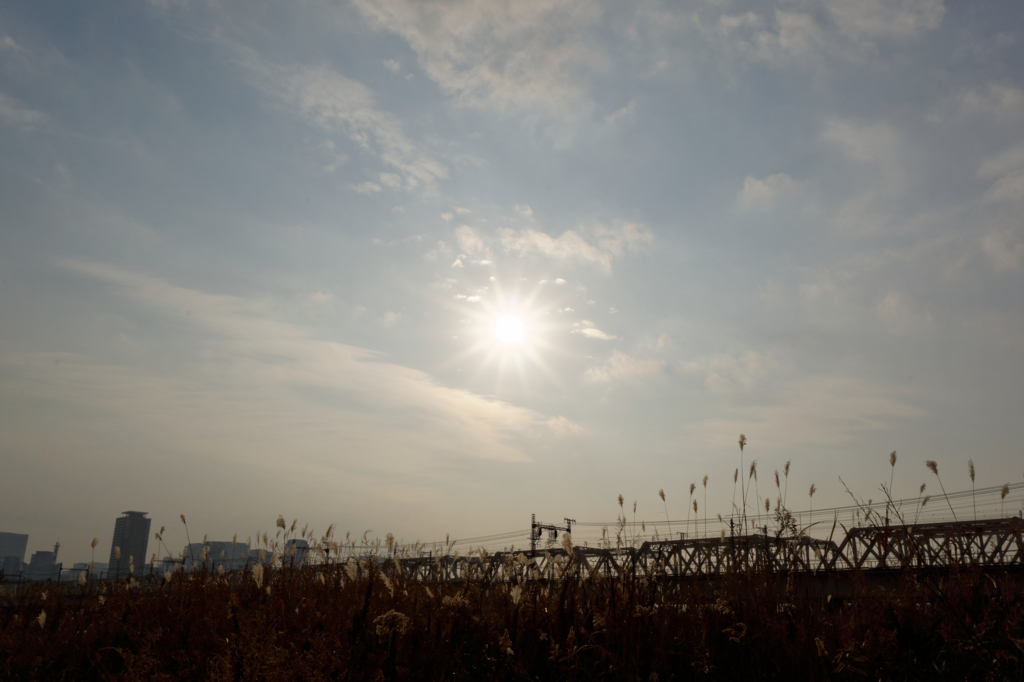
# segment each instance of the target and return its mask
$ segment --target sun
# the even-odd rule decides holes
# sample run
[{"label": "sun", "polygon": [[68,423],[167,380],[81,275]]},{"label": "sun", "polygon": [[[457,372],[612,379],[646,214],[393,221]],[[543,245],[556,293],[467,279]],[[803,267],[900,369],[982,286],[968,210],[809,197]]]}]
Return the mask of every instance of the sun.
[{"label": "sun", "polygon": [[505,344],[517,344],[522,342],[524,334],[524,326],[522,321],[519,317],[512,315],[506,315],[497,319],[494,324],[494,334],[496,339]]},{"label": "sun", "polygon": [[455,298],[464,301],[452,307],[458,312],[461,333],[454,337],[462,347],[444,363],[444,367],[459,367],[465,364],[472,365],[464,376],[471,384],[481,380],[494,381],[494,386],[485,390],[500,396],[507,390],[529,391],[540,382],[558,386],[560,382],[558,375],[548,363],[548,356],[562,352],[555,341],[560,325],[551,318],[559,304],[558,295],[545,286],[548,280],[542,280],[524,292],[524,278],[514,277],[508,286],[493,275],[485,285]]}]

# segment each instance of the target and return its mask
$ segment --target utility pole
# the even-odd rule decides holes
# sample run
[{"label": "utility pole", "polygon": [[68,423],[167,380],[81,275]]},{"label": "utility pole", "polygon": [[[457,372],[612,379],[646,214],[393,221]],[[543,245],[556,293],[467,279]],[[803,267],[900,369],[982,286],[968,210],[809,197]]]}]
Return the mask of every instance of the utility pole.
[{"label": "utility pole", "polygon": [[567,517],[562,520],[566,523],[564,529],[556,525],[540,523],[536,521],[536,514],[531,514],[531,525],[530,542],[531,552],[535,552],[537,548],[537,541],[545,530],[549,531],[549,536],[551,540],[557,539],[559,530],[571,534],[571,528],[573,524],[576,524],[576,520]]}]

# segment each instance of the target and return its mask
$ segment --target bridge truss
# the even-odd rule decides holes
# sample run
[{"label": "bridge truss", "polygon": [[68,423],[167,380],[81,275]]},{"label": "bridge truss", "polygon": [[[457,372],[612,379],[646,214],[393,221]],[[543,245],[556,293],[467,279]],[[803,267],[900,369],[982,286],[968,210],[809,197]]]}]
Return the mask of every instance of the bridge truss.
[{"label": "bridge truss", "polygon": [[789,538],[762,534],[645,542],[639,547],[599,548],[576,547],[520,552],[479,553],[467,556],[396,558],[395,562],[407,580],[460,583],[470,581],[513,583],[570,578],[585,579],[630,575],[654,578],[711,578],[742,571],[761,571],[790,573],[849,572],[858,570],[949,569],[953,567],[979,567],[984,569],[1024,566],[1024,519],[1016,517],[994,520],[877,527],[856,527],[848,530],[840,543],[804,536]]}]

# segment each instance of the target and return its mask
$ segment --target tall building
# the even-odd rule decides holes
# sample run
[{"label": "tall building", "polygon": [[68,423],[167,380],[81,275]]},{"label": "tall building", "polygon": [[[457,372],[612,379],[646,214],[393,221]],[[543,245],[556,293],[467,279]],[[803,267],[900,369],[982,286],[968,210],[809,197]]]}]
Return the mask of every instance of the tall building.
[{"label": "tall building", "polygon": [[28,539],[28,534],[21,534],[5,532],[0,532],[0,561],[8,557],[17,557],[19,565],[24,562]]},{"label": "tall building", "polygon": [[[108,576],[115,579],[124,579],[133,573],[128,568],[134,565],[134,576],[143,576],[143,568],[147,562],[147,550],[151,519],[146,518],[146,512],[126,511],[116,520],[109,562]],[[118,549],[121,555],[118,559]]]}]

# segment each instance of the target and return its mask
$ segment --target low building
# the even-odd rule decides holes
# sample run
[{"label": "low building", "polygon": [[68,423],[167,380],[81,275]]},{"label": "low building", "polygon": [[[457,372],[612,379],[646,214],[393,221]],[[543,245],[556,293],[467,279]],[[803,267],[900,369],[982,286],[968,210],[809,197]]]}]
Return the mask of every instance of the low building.
[{"label": "low building", "polygon": [[27,568],[23,571],[23,575],[26,579],[35,581],[54,580],[59,580],[61,566],[57,562],[60,544],[56,543],[52,552],[46,551],[38,551],[33,554]]},{"label": "low building", "polygon": [[187,570],[199,570],[205,567],[208,570],[214,571],[223,565],[225,572],[245,568],[250,558],[249,544],[229,541],[208,541],[204,543],[192,543],[184,548],[184,563]]},{"label": "low building", "polygon": [[17,556],[4,556],[0,562],[0,572],[3,576],[3,579],[8,581],[18,579],[22,573],[24,565],[22,560]]}]

